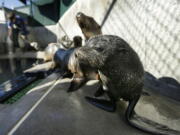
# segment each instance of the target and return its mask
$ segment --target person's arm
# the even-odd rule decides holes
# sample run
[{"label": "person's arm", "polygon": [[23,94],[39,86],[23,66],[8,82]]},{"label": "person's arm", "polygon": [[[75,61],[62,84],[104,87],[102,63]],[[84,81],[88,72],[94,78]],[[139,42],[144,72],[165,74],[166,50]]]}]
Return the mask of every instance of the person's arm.
[{"label": "person's arm", "polygon": [[21,24],[20,28],[22,36],[23,35],[27,35],[28,33],[28,32],[25,20],[24,19],[19,17],[20,18],[18,18],[21,23],[19,24]]}]

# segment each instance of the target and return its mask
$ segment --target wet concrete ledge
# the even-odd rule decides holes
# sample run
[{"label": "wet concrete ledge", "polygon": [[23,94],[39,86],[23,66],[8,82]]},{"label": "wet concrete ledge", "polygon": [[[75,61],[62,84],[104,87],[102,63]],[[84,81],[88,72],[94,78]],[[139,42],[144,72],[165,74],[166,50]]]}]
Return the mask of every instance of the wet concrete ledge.
[{"label": "wet concrete ledge", "polygon": [[[68,88],[71,80],[69,79],[61,79],[60,74],[52,74],[40,84],[36,87],[30,91],[22,98],[17,102],[11,105],[0,106],[0,123],[4,123],[0,127],[0,134],[3,135],[7,134],[12,135],[43,135],[47,134],[58,135],[60,134],[67,135],[71,134],[76,135],[107,135],[111,134],[116,135],[149,135],[134,128],[127,124],[124,117],[124,113],[126,108],[126,103],[122,102],[123,103],[118,104],[118,110],[116,113],[112,113],[106,112],[100,109],[93,106],[85,101],[84,97],[88,95],[88,96],[92,96],[97,89],[99,85],[96,81],[90,81],[83,87],[79,90],[75,92],[71,93],[67,93]],[[136,108],[136,112],[142,116],[147,117],[152,120],[164,124],[171,125],[177,129],[180,124],[180,119],[178,119],[180,106],[180,102],[176,102],[159,95],[154,95],[150,92],[150,96],[142,96]]]},{"label": "wet concrete ledge", "polygon": [[18,52],[10,54],[0,54],[0,59],[4,59],[15,58],[33,58],[42,59],[46,56],[45,55],[43,51],[37,51],[39,52],[34,51],[32,52]]},{"label": "wet concrete ledge", "polygon": [[31,90],[24,96],[16,102],[12,104],[0,104],[0,123],[2,123],[0,127],[0,135],[4,135],[7,134],[10,129],[21,119],[23,115],[27,113],[31,108],[39,99],[56,81],[56,80],[59,76],[59,74],[52,74],[45,79],[37,86]]},{"label": "wet concrete ledge", "polygon": [[[4,123],[0,127],[0,134],[3,135],[7,134],[20,135],[39,135],[50,134],[57,135],[62,134],[67,135],[72,134],[76,135],[83,134],[90,135],[94,134],[105,135],[113,134],[132,135],[144,135],[146,134],[129,126],[125,121],[123,111],[119,111],[122,113],[112,113],[106,112],[95,107],[87,103],[84,98],[85,95],[92,95],[97,88],[99,83],[92,81],[88,82],[87,85],[78,91],[73,93],[67,93],[66,91],[69,86],[70,79],[60,79],[56,81],[60,76],[59,74],[52,74],[40,84],[36,87],[27,93],[25,96],[15,103],[11,105],[6,105],[0,106],[0,123]],[[39,101],[44,95],[43,100]]]},{"label": "wet concrete ledge", "polygon": [[31,135],[37,135],[35,134],[42,135],[47,134],[60,135],[58,134],[70,135],[68,134],[78,135],[82,134],[87,135],[97,134],[102,135],[116,134],[129,135],[146,135],[146,134],[129,126],[125,121],[124,116],[124,112],[123,108],[119,113],[112,113],[106,112],[95,107],[87,103],[84,98],[85,95],[92,95],[99,85],[93,81],[88,82],[87,85],[82,88],[78,91],[73,93],[66,93],[68,86],[69,88],[70,79],[59,79],[56,83],[55,87],[52,90],[32,112],[32,113],[28,114],[25,120],[20,120],[12,129],[9,133],[16,135],[22,135],[26,134]]}]

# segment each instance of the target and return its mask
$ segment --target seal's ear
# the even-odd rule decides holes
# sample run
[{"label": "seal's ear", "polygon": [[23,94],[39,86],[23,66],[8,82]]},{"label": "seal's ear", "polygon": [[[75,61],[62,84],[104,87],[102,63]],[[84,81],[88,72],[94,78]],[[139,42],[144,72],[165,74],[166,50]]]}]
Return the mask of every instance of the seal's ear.
[{"label": "seal's ear", "polygon": [[72,92],[77,90],[84,85],[87,81],[88,80],[84,77],[78,77],[77,74],[74,74],[73,80],[71,81],[70,86],[71,87],[69,87],[67,92]]},{"label": "seal's ear", "polygon": [[101,47],[98,47],[94,48],[94,49],[99,52],[103,52],[104,50],[105,49]]}]

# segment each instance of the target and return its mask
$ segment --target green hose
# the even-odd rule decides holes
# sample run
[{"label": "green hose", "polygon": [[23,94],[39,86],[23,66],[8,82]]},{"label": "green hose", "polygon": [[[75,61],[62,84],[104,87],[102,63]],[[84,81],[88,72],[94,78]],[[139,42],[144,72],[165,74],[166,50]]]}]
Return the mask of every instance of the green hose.
[{"label": "green hose", "polygon": [[3,102],[3,104],[12,104],[18,100],[22,97],[30,90],[35,87],[41,82],[42,82],[43,79],[40,79],[36,81],[26,87],[18,92],[14,95]]}]

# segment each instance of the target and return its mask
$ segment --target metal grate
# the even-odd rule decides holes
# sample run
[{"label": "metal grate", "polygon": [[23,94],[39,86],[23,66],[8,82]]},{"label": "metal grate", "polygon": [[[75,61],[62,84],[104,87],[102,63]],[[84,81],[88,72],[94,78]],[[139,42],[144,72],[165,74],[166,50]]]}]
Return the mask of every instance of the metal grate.
[{"label": "metal grate", "polygon": [[113,8],[108,17],[108,18],[103,27],[103,34],[114,34],[119,36],[126,40],[136,51],[139,55],[144,65],[146,71],[147,71],[159,78],[160,77],[168,76],[177,80],[180,81],[180,69],[179,71],[180,65],[180,1],[176,0],[143,0],[117,0]]}]

